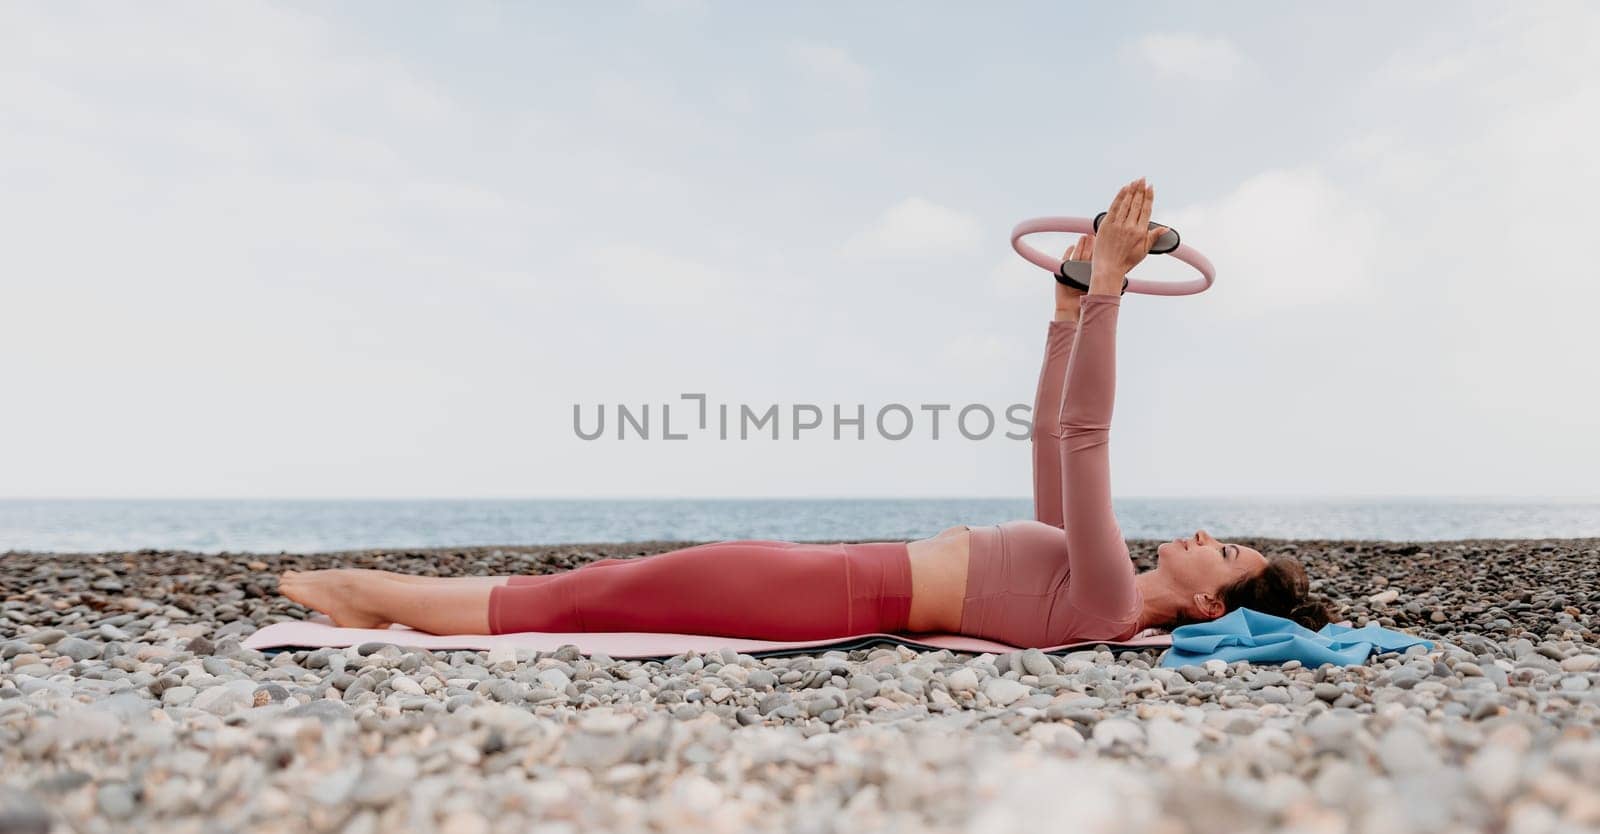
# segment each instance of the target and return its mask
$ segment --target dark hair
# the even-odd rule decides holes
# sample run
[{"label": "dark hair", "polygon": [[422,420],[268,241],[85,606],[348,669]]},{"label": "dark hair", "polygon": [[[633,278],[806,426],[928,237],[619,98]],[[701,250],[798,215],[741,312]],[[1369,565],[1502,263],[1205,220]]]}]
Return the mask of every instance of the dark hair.
[{"label": "dark hair", "polygon": [[1266,567],[1257,573],[1224,586],[1220,589],[1219,596],[1227,610],[1245,607],[1268,614],[1293,620],[1307,628],[1317,631],[1333,619],[1333,611],[1327,604],[1310,596],[1309,581],[1302,565],[1292,556],[1276,554],[1268,558]]}]

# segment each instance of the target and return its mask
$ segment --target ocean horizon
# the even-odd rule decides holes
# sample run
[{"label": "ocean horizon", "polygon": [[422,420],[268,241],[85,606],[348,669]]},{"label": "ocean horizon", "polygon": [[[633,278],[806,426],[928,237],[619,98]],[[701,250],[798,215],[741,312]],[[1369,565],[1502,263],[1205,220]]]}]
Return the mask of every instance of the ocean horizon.
[{"label": "ocean horizon", "polygon": [[[0,552],[94,552],[154,549],[202,552],[320,552],[342,550],[651,541],[709,541],[752,538],[798,541],[915,539],[957,524],[980,525],[1033,517],[1031,498],[1018,498],[356,499],[0,499]],[[1447,497],[1116,498],[1113,506],[1126,539],[1167,539],[1203,528],[1220,537],[1410,541],[1600,537],[1600,499]]]}]

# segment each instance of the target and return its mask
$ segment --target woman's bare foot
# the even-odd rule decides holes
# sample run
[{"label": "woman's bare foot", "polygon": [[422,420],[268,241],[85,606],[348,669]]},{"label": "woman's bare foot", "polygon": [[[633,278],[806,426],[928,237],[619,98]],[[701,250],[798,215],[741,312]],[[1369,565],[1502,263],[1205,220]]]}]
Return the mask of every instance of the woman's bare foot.
[{"label": "woman's bare foot", "polygon": [[388,628],[391,623],[367,609],[363,603],[367,595],[364,591],[371,583],[386,581],[383,572],[353,569],[332,569],[303,572],[287,571],[280,575],[279,590],[283,595],[304,606],[328,615],[338,627],[359,628]]},{"label": "woman's bare foot", "polygon": [[468,585],[483,587],[492,587],[506,583],[508,576],[486,576],[442,577],[411,575],[382,570],[351,568],[342,570],[365,575],[375,580],[384,580],[415,585],[438,586],[442,584],[459,586]]}]

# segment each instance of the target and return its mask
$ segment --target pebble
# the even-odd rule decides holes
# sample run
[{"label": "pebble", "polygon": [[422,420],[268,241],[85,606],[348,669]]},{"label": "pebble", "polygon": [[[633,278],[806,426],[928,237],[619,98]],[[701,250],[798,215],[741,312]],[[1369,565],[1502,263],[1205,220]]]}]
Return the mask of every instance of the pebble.
[{"label": "pebble", "polygon": [[1093,742],[1102,747],[1107,747],[1115,744],[1136,745],[1144,741],[1145,735],[1141,725],[1129,720],[1113,718],[1102,720],[1095,724],[1092,734]]},{"label": "pebble", "polygon": [[1440,767],[1440,761],[1424,733],[1409,727],[1397,727],[1384,734],[1377,748],[1378,759],[1386,771],[1392,775],[1401,776],[1429,771]]},{"label": "pebble", "polygon": [[286,718],[310,718],[328,722],[336,722],[353,718],[352,710],[343,703],[324,699],[318,699],[289,709],[283,713]]},{"label": "pebble", "polygon": [[1202,738],[1201,732],[1193,727],[1165,718],[1157,718],[1148,722],[1146,729],[1149,754],[1162,758],[1173,767],[1186,768],[1195,765],[1199,760],[1199,753],[1197,747]]},{"label": "pebble", "polygon": [[217,686],[203,690],[192,699],[191,707],[219,715],[227,715],[238,710],[253,707],[253,693],[255,685],[251,682],[245,681],[250,686],[250,691],[240,691],[240,689],[228,686]]},{"label": "pebble", "polygon": [[439,834],[490,834],[490,823],[483,815],[470,811],[458,811],[449,815],[439,826]]},{"label": "pebble", "polygon": [[266,684],[258,687],[251,693],[251,706],[258,707],[285,701],[290,697],[288,691],[283,687],[276,684]]},{"label": "pebble", "polygon": [[56,654],[78,661],[87,660],[100,657],[104,649],[104,645],[73,637],[65,637],[54,642],[50,647]]},{"label": "pebble", "polygon": [[1038,649],[1028,649],[1022,653],[1020,659],[1023,673],[1038,676],[1054,675],[1056,671],[1048,656]]},{"label": "pebble", "polygon": [[42,629],[37,631],[22,635],[26,643],[48,647],[52,646],[57,642],[67,637],[67,632],[59,629]]},{"label": "pebble", "polygon": [[134,814],[136,803],[132,789],[125,783],[117,782],[103,785],[98,788],[95,794],[96,805],[100,813],[112,820],[123,820]]},{"label": "pebble", "polygon": [[162,692],[161,699],[164,706],[183,706],[187,705],[196,698],[198,691],[194,687],[180,685],[167,688]]},{"label": "pebble", "polygon": [[[1600,599],[1591,589],[1600,549],[1593,540],[1499,541],[1429,544],[1295,541],[1319,585],[1352,620],[1422,633],[1439,644],[1349,667],[1232,663],[1160,668],[1158,653],[1085,648],[1055,657],[1037,649],[978,655],[883,646],[761,658],[726,649],[641,661],[559,650],[421,651],[390,642],[266,655],[241,648],[240,640],[263,623],[305,615],[274,592],[277,570],[315,565],[320,557],[261,555],[252,560],[182,554],[51,556],[8,554],[0,569],[29,595],[0,598],[0,833],[48,830],[54,814],[62,830],[430,831],[439,832],[626,830],[830,830],[1009,831],[1064,817],[1084,831],[1296,830],[1301,831],[1575,830],[1600,824],[1600,809],[1581,781],[1600,760],[1595,679],[1600,661],[1591,615]],[[348,554],[344,563],[414,573],[451,569],[481,575],[565,569],[602,553],[587,546]],[[140,559],[160,560],[159,571],[133,569]]]},{"label": "pebble", "polygon": [[418,766],[413,759],[406,757],[388,757],[369,760],[349,795],[350,799],[356,803],[371,806],[382,806],[398,798],[412,785],[418,774]]},{"label": "pebble", "polygon": [[1600,654],[1578,654],[1560,661],[1560,667],[1563,672],[1580,673],[1590,672],[1600,669]]},{"label": "pebble", "polygon": [[50,814],[42,803],[29,793],[0,785],[0,834],[48,834],[51,824]]},{"label": "pebble", "polygon": [[999,706],[1007,706],[1027,695],[1029,691],[1029,687],[1016,681],[1003,678],[993,678],[984,685],[983,691],[990,701]]}]

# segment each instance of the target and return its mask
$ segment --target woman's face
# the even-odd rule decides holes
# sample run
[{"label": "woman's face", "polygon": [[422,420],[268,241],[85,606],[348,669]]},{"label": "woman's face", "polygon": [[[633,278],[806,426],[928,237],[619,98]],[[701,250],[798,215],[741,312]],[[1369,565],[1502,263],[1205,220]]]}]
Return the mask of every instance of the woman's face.
[{"label": "woman's face", "polygon": [[1157,568],[1167,576],[1174,586],[1192,597],[1198,594],[1217,595],[1224,586],[1259,572],[1267,566],[1267,560],[1259,551],[1240,545],[1218,541],[1203,529],[1197,531],[1194,537],[1178,539],[1161,544],[1157,551]]}]

